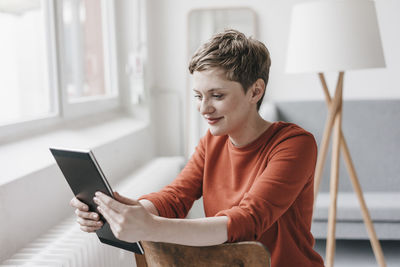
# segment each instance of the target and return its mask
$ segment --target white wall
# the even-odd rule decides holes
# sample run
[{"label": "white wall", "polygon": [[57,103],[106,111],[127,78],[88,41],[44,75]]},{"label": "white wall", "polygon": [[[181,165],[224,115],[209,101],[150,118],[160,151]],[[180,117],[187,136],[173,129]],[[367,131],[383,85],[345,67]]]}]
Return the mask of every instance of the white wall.
[{"label": "white wall", "polygon": [[[166,1],[148,0],[148,27],[149,60],[151,77],[148,81],[149,88],[154,92],[158,90],[177,92],[183,103],[185,99],[185,93],[189,90],[186,86],[188,56],[187,51],[187,17],[190,9],[214,7],[250,7],[257,13],[258,21],[258,38],[268,46],[272,57],[272,66],[266,99],[272,101],[323,100],[323,96],[318,77],[312,74],[288,74],[284,72],[291,8],[296,3],[304,2],[306,0],[287,0],[283,1],[271,0],[193,0],[189,1],[179,0],[170,0]],[[344,89],[344,99],[400,99],[400,81],[397,77],[400,73],[400,37],[398,28],[400,24],[400,0],[376,0],[376,6],[387,67],[383,69],[377,69],[354,71],[346,73]],[[162,115],[164,119],[171,118],[171,125],[164,120],[169,127],[165,129],[156,129],[158,141],[169,138],[171,146],[164,146],[157,152],[164,155],[175,155],[181,152],[183,148],[176,148],[176,144],[182,146],[183,135],[181,130],[184,116],[183,110],[178,111],[174,105],[168,102],[158,101],[153,111],[156,117]],[[329,73],[327,77],[328,85],[332,91],[336,78],[336,73]],[[178,116],[182,125],[177,125],[175,121]]]},{"label": "white wall", "polygon": [[145,120],[148,120],[150,115],[147,107],[149,102],[149,98],[145,98],[140,101],[139,105],[133,105],[132,100],[132,87],[130,74],[128,69],[132,67],[133,62],[131,62],[133,56],[141,46],[145,45],[146,37],[142,32],[140,32],[136,26],[139,22],[142,23],[141,19],[136,17],[141,5],[145,5],[145,1],[141,0],[140,5],[139,6],[138,1],[124,0],[115,1],[115,26],[117,42],[118,80],[120,89],[122,106],[123,106],[124,110],[138,118]]},{"label": "white wall", "polygon": [[2,173],[0,179],[0,263],[9,258],[20,249],[33,240],[43,234],[65,218],[73,215],[73,210],[68,204],[73,195],[62,174],[48,150],[50,146],[63,147],[92,148],[94,153],[111,185],[115,185],[133,171],[147,162],[154,157],[151,130],[148,124],[136,122],[132,119],[115,119],[93,127],[78,126],[79,130],[75,129],[69,129],[38,137],[36,139],[1,147],[0,152],[5,163],[4,157],[9,157],[13,163],[20,165],[22,170],[26,169],[26,164],[32,168],[23,175],[18,169],[11,172],[18,176],[4,183],[7,173],[7,166],[2,166]]}]

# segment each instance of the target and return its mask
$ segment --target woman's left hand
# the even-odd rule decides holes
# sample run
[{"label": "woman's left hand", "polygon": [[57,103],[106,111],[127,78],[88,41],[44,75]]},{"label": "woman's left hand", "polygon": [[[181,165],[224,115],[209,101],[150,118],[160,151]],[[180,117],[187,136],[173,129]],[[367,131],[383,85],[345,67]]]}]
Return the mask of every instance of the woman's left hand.
[{"label": "woman's left hand", "polygon": [[155,230],[155,215],[150,214],[139,202],[139,201],[127,198],[120,195],[116,192],[114,192],[114,199],[100,192],[96,192],[94,199],[94,201],[98,206],[98,210],[104,217],[109,224],[114,236],[119,239],[128,242],[136,242],[142,240],[151,240],[151,234],[154,234]]}]

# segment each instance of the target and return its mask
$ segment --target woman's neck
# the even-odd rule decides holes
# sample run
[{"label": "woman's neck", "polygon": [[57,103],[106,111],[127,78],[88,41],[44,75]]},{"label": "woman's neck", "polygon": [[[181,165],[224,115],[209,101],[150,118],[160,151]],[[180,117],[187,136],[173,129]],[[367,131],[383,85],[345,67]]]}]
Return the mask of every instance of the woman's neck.
[{"label": "woman's neck", "polygon": [[254,117],[254,120],[249,120],[247,124],[240,129],[242,130],[238,133],[229,135],[229,137],[233,145],[237,147],[241,147],[246,146],[246,145],[251,143],[259,137],[270,127],[272,123],[265,120],[257,113],[257,116]]}]

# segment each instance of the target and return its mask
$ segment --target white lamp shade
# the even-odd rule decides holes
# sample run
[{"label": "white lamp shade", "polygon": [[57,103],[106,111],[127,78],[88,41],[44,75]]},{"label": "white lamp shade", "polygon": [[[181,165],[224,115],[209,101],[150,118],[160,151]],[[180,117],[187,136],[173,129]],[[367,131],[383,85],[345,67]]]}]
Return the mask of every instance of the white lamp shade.
[{"label": "white lamp shade", "polygon": [[374,2],[369,0],[328,0],[324,1],[315,1],[298,4],[293,7],[291,25],[289,37],[286,71],[291,73],[308,72],[341,71],[357,69],[385,67],[385,63],[378,26]]}]

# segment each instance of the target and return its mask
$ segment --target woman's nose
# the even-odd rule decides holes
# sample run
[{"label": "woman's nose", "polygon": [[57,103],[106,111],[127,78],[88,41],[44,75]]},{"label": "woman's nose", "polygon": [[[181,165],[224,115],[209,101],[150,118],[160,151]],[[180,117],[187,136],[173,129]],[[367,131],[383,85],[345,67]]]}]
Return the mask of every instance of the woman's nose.
[{"label": "woman's nose", "polygon": [[215,110],[214,108],[208,100],[205,100],[203,99],[200,104],[199,109],[199,111],[201,114],[202,115],[213,113]]}]

